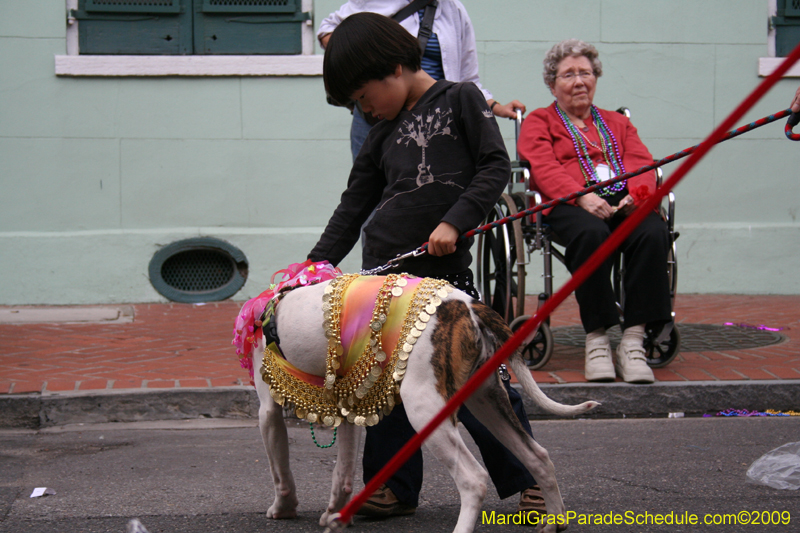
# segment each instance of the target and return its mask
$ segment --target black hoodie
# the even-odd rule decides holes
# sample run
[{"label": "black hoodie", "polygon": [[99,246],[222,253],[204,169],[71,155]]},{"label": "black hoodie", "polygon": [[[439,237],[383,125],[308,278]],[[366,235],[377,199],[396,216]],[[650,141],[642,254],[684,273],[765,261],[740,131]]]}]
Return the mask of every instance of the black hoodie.
[{"label": "black hoodie", "polygon": [[[372,128],[352,168],[347,187],[322,236],[308,257],[315,261],[327,260],[336,266],[349,252],[359,237],[361,227],[374,210],[374,215],[365,228],[362,268],[369,269],[386,264],[388,260],[422,246],[441,221],[455,226],[461,234],[479,226],[508,183],[510,174],[510,163],[497,123],[480,90],[473,83],[455,83],[439,80],[425,93],[411,110],[404,110],[393,120],[383,120]],[[442,257],[426,255],[406,260],[397,270],[420,276],[434,277],[460,273],[469,268],[471,263],[470,247],[473,239],[458,242],[456,252]]]}]

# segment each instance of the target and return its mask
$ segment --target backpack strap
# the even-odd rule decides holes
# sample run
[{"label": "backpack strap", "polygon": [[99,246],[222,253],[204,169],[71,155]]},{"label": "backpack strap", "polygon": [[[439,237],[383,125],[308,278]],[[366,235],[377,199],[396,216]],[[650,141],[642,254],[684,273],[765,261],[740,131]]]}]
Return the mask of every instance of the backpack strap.
[{"label": "backpack strap", "polygon": [[427,45],[428,39],[432,33],[433,21],[438,3],[438,0],[433,0],[426,6],[423,17],[420,23],[420,27],[418,37],[420,43],[420,47],[423,54]]},{"label": "backpack strap", "polygon": [[415,0],[409,4],[399,11],[389,18],[391,18],[398,22],[402,21],[413,13],[425,7],[434,0]]}]

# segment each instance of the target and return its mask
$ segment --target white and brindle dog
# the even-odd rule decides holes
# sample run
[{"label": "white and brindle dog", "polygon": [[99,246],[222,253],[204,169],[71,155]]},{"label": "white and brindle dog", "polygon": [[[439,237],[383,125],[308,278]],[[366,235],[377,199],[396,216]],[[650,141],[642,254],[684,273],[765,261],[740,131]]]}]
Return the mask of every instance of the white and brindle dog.
[{"label": "white and brindle dog", "polygon": [[[487,360],[513,334],[497,313],[456,289],[446,297],[415,344],[399,393],[412,426],[419,431],[441,410],[447,401],[467,380],[477,367]],[[563,520],[565,509],[556,480],[554,468],[547,451],[525,432],[513,412],[499,376],[496,372],[481,385],[465,403],[468,408],[529,470],[541,488],[550,519],[540,529],[548,533],[566,529]],[[292,290],[279,304],[277,314],[281,350],[288,361],[304,372],[317,376],[325,376],[328,340],[323,329],[323,292],[328,282]],[[266,515],[272,519],[296,517],[298,502],[294,478],[290,470],[288,437],[282,409],[271,397],[268,386],[260,377],[264,342],[263,337],[253,354],[257,393],[260,400],[259,423],[274,482],[275,498]],[[487,489],[488,474],[467,448],[454,423],[445,422],[426,440],[427,449],[440,460],[455,481],[462,502],[455,532],[471,532],[478,518]],[[338,429],[339,452],[334,470],[329,505],[319,521],[325,527],[333,515],[343,508],[351,497],[362,428],[345,422]],[[507,360],[524,390],[540,407],[556,415],[571,416],[587,412],[600,404],[591,400],[575,406],[563,405],[548,398],[535,383],[518,351]],[[552,520],[560,514],[562,520]]]}]

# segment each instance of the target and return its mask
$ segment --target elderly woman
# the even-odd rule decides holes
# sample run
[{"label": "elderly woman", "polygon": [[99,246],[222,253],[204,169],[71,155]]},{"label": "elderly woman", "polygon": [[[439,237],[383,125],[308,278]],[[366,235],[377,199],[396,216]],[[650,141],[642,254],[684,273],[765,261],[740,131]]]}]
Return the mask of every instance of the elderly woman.
[{"label": "elderly woman", "polygon": [[[572,39],[556,44],[546,55],[544,62],[544,81],[556,99],[554,103],[531,113],[523,123],[518,148],[521,156],[530,161],[534,186],[546,201],[566,196],[596,183],[652,163],[652,157],[629,120],[621,114],[597,108],[593,103],[597,81],[603,72],[595,46]],[[621,323],[610,278],[612,263],[609,259],[576,291],[583,326],[587,334],[585,346],[585,376],[588,381],[614,381],[616,372],[627,383],[652,383],[655,377],[647,363],[643,342],[646,325],[661,325],[671,320],[671,307],[666,264],[669,242],[667,226],[655,210],[642,223],[623,243],[625,303],[622,340],[617,349],[614,365],[607,329]],[[545,221],[566,245],[566,265],[570,272],[576,271],[600,245],[656,188],[654,172],[650,172],[603,188],[545,212]]]}]

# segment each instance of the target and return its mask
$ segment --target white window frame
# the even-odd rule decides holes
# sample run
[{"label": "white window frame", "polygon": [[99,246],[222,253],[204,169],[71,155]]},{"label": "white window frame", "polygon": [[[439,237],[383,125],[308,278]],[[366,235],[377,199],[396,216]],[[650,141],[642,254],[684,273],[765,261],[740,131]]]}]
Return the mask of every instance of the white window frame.
[{"label": "white window frame", "polygon": [[[79,55],[79,21],[69,16],[66,35],[67,55],[55,55],[55,74],[59,76],[107,76],[111,77],[130,76],[322,76],[322,55],[314,53],[315,36],[312,18],[306,21],[302,30],[302,54],[296,55],[147,55]],[[310,14],[313,10],[313,0],[302,0],[301,10]],[[67,14],[72,9],[78,9],[78,0],[66,0]]]},{"label": "white window frame", "polygon": [[[766,77],[773,73],[784,60],[785,58],[779,57],[775,57],[776,53],[776,34],[775,29],[770,22],[768,37],[768,51],[769,57],[760,57],[758,63],[758,75],[761,77]],[[800,77],[800,62],[797,62],[784,74],[783,78],[795,78]],[[773,16],[777,16],[777,0],[768,0],[769,20],[771,21]]]}]

